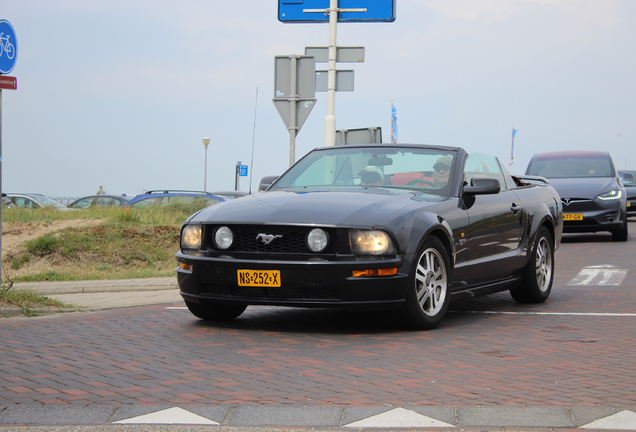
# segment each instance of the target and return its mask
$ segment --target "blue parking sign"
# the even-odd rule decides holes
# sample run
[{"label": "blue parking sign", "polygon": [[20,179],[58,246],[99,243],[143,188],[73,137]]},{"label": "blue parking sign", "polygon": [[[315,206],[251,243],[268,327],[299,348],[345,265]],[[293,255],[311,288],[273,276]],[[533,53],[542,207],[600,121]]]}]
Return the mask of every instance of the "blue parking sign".
[{"label": "blue parking sign", "polygon": [[248,176],[248,166],[246,165],[239,165],[239,175],[240,177],[244,177]]},{"label": "blue parking sign", "polygon": [[[338,8],[343,10],[362,9],[366,9],[366,11],[347,11],[338,13],[338,22],[391,22],[395,21],[395,14],[396,0],[338,0]],[[279,0],[278,20],[284,23],[306,23],[329,22],[329,16],[323,12],[315,12],[317,10],[330,8],[330,0]],[[314,10],[314,12],[307,12],[309,10]]]},{"label": "blue parking sign", "polygon": [[3,19],[4,20],[0,20],[0,74],[9,74],[13,69],[17,59],[17,41],[14,29],[8,21]]}]

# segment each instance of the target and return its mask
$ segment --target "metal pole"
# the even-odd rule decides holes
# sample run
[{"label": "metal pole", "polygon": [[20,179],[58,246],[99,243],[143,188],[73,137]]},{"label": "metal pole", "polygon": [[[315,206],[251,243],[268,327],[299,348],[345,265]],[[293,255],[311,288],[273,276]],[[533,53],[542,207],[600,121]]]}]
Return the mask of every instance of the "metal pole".
[{"label": "metal pole", "polygon": [[289,165],[292,166],[295,162],[295,138],[297,134],[296,119],[296,106],[299,96],[298,97],[297,80],[297,56],[293,54],[290,58],[291,77],[290,84],[290,92],[293,93],[289,95],[290,105],[290,124],[289,128],[290,138],[290,144]]},{"label": "metal pole", "polygon": [[204,186],[203,191],[206,192],[207,190],[207,151],[210,140],[210,138],[205,136],[202,140],[205,149],[204,166]]},{"label": "metal pole", "polygon": [[239,174],[240,166],[241,162],[239,161],[238,160],[235,169],[235,191],[238,191],[239,189]]},{"label": "metal pole", "polygon": [[206,187],[207,189],[207,144],[205,147],[205,154],[204,173],[204,192],[208,191],[207,190]]},{"label": "metal pole", "polygon": [[325,146],[335,146],[336,140],[336,128],[335,105],[336,79],[337,35],[338,0],[330,0],[329,23],[328,78],[328,90],[327,113],[325,124]]},{"label": "metal pole", "polygon": [[0,285],[2,280],[2,220],[2,209],[3,205],[1,197],[2,189],[2,89],[0,89]]}]

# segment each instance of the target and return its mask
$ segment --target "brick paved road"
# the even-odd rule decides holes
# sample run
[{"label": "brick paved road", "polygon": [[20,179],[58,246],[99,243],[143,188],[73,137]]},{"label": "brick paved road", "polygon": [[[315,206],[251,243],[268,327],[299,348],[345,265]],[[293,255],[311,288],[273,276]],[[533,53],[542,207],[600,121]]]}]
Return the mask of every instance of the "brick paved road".
[{"label": "brick paved road", "polygon": [[[331,311],[281,308],[249,308],[236,322],[213,324],[197,320],[186,310],[149,306],[31,319],[2,320],[0,339],[0,406],[160,405],[239,404],[251,403],[272,404],[375,406],[445,405],[545,406],[636,407],[636,289],[632,274],[636,241],[613,243],[602,236],[564,243],[557,256],[556,284],[549,302],[543,305],[518,305],[505,293],[456,305],[438,330],[422,332],[404,331],[392,325],[389,317]],[[567,285],[583,267],[610,263],[620,269],[631,269],[620,286]],[[555,313],[608,313],[629,315],[559,315]],[[497,312],[551,313],[555,315],[503,314]]]}]

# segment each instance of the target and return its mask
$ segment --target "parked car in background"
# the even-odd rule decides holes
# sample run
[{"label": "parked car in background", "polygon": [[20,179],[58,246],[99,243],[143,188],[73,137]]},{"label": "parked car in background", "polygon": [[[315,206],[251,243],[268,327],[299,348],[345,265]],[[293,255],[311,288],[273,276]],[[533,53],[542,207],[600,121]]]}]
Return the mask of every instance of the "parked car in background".
[{"label": "parked car in background", "polygon": [[94,206],[102,207],[119,206],[127,202],[134,197],[133,196],[119,195],[105,195],[102,194],[98,195],[93,195],[80,198],[76,200],[68,205],[69,208],[80,209],[88,208]]},{"label": "parked car in background", "polygon": [[7,197],[5,193],[2,193],[2,208],[15,208],[15,206],[11,200]]},{"label": "parked car in background", "polygon": [[372,144],[326,147],[313,150],[271,183],[266,191],[211,206],[189,217],[182,226],[177,274],[181,294],[193,316],[207,320],[229,320],[237,317],[250,305],[339,308],[349,310],[394,310],[396,320],[404,319],[406,326],[418,329],[434,328],[443,319],[452,298],[467,298],[508,290],[516,301],[524,303],[543,303],[550,294],[554,275],[555,251],[560,243],[562,228],[562,207],[557,193],[548,183],[532,184],[511,176],[497,158],[478,153],[468,155],[462,148],[396,144]]},{"label": "parked car in background", "polygon": [[626,192],[619,178],[610,154],[604,151],[561,151],[535,154],[527,166],[526,175],[546,177],[560,195],[563,206],[564,232],[570,233],[611,231],[613,241],[628,241],[628,225],[626,209]]},{"label": "parked car in background", "polygon": [[36,208],[51,207],[60,210],[68,210],[68,207],[59,202],[48,197],[42,194],[28,193],[7,193],[6,195],[13,203],[16,207],[25,208]]},{"label": "parked car in background", "polygon": [[149,206],[163,206],[172,203],[186,203],[194,201],[196,199],[204,201],[211,205],[225,201],[224,197],[205,192],[181,190],[151,190],[136,196],[122,206],[129,208],[137,208]]},{"label": "parked car in background", "polygon": [[619,170],[618,172],[621,179],[627,195],[627,202],[626,204],[627,216],[636,216],[636,170]]},{"label": "parked car in background", "polygon": [[209,192],[209,194],[220,196],[227,200],[228,199],[233,199],[240,198],[249,194],[248,192],[238,191],[212,191],[214,192]]}]

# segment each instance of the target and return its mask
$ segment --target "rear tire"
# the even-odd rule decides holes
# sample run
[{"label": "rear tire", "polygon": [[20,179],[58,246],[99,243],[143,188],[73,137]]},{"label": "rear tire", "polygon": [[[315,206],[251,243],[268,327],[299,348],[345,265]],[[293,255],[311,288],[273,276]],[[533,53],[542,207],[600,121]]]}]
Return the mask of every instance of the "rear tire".
[{"label": "rear tire", "polygon": [[245,305],[232,305],[216,303],[209,303],[203,304],[185,301],[186,305],[192,314],[200,319],[212,321],[226,321],[234,319],[241,315],[245,310],[247,306]]},{"label": "rear tire", "polygon": [[616,232],[612,232],[612,241],[627,241],[629,237],[628,228],[628,223],[627,218],[626,216],[624,223],[623,229],[620,229],[622,230]]},{"label": "rear tire", "polygon": [[554,244],[550,233],[547,228],[543,226],[538,232],[536,241],[526,268],[522,282],[518,287],[509,290],[514,300],[520,303],[541,303],[546,301],[550,294],[554,275]]},{"label": "rear tire", "polygon": [[401,309],[402,315],[408,327],[415,329],[431,329],[437,327],[446,314],[450,301],[450,262],[447,252],[442,243],[437,237],[433,236],[425,240],[418,252],[411,272],[409,288],[407,292],[405,305]]}]

